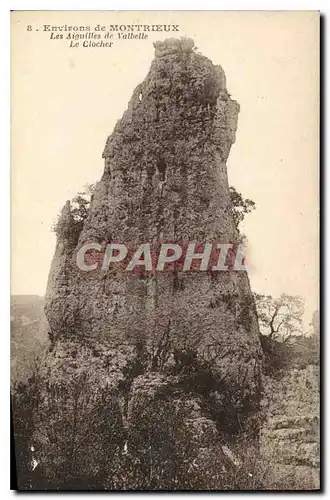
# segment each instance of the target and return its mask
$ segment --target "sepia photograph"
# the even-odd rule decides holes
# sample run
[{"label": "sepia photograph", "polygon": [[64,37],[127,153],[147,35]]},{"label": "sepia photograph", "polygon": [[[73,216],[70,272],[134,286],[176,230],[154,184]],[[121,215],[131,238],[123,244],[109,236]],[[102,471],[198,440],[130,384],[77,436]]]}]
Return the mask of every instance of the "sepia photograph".
[{"label": "sepia photograph", "polygon": [[10,367],[12,470],[18,491],[191,491],[203,492],[244,491],[320,491],[320,311],[319,260],[320,196],[320,11],[31,11],[11,11],[11,256]]}]

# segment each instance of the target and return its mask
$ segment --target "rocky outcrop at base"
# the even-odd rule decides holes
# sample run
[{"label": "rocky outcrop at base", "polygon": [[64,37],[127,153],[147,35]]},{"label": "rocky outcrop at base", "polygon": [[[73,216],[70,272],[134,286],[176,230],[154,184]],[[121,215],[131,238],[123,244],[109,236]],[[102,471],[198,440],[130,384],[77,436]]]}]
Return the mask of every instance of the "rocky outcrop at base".
[{"label": "rocky outcrop at base", "polygon": [[272,465],[272,479],[274,488],[300,490],[320,489],[320,437],[319,433],[320,427],[319,416],[320,412],[319,403],[319,368],[314,365],[310,365],[304,369],[294,369],[278,380],[267,377],[264,384],[265,388],[264,411],[268,417],[261,431],[261,453]]}]

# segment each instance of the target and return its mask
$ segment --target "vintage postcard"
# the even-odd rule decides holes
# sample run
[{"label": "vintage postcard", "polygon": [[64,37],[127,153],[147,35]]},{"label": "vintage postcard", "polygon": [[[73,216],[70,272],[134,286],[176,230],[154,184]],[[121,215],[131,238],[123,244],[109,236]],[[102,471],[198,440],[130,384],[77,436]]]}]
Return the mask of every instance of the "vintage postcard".
[{"label": "vintage postcard", "polygon": [[315,11],[194,11],[15,11],[11,13],[11,183],[12,244],[11,297],[11,399],[17,485],[18,490],[207,491],[319,490],[320,486],[319,439],[319,103],[320,15]]}]

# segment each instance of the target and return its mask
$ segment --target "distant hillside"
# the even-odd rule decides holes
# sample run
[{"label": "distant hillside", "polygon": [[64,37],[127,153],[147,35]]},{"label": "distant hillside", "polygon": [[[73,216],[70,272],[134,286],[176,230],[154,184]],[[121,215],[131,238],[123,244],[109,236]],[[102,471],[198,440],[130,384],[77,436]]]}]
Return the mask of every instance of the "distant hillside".
[{"label": "distant hillside", "polygon": [[40,296],[36,295],[11,295],[11,315],[17,318],[21,315],[26,315],[32,319],[35,319],[43,314],[44,298]]},{"label": "distant hillside", "polygon": [[12,382],[23,380],[29,377],[32,372],[35,361],[47,346],[49,342],[47,334],[47,322],[44,313],[44,298],[37,295],[11,295],[11,378]]}]

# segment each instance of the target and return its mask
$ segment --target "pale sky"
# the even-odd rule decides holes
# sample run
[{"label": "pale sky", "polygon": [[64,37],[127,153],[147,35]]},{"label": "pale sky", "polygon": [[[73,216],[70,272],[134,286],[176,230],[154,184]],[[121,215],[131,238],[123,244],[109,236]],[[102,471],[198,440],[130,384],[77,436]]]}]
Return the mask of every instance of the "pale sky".
[{"label": "pale sky", "polygon": [[[306,301],[306,322],[310,321],[312,313],[318,306],[318,233],[319,131],[318,127],[319,95],[319,15],[315,12],[103,12],[14,12],[12,18],[12,294],[44,294],[50,264],[55,246],[55,236],[50,229],[53,221],[67,199],[71,199],[85,184],[100,180],[104,165],[101,157],[106,140],[126,108],[135,86],[146,77],[154,52],[152,42],[169,37],[166,33],[150,32],[148,40],[116,40],[112,48],[69,48],[68,40],[49,40],[49,33],[42,31],[42,24],[62,25],[131,24],[178,24],[181,30],[173,36],[191,36],[201,53],[222,66],[226,74],[228,91],[241,107],[236,138],[227,163],[230,184],[256,203],[257,209],[246,217],[242,230],[249,240],[249,254],[253,267],[249,274],[252,290],[277,296],[283,292],[302,296]],[[27,31],[27,25],[31,25],[34,31]]]}]

